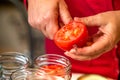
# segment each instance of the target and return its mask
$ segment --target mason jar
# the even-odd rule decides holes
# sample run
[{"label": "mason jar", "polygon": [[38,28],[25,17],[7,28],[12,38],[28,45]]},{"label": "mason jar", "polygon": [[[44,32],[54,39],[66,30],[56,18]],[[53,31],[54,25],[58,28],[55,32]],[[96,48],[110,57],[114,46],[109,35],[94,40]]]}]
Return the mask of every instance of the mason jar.
[{"label": "mason jar", "polygon": [[23,53],[15,52],[3,52],[5,53],[0,53],[0,64],[3,68],[3,74],[5,75],[6,79],[7,80],[9,80],[10,74],[11,76],[11,73],[19,69],[27,68],[30,62],[29,61],[28,57],[26,57]]},{"label": "mason jar", "polygon": [[42,55],[36,58],[34,62],[35,62],[35,67],[41,70],[45,71],[46,74],[52,76],[50,77],[56,78],[53,80],[70,80],[71,78],[71,64],[69,60],[65,57],[60,55],[54,54],[44,54],[46,55]]}]

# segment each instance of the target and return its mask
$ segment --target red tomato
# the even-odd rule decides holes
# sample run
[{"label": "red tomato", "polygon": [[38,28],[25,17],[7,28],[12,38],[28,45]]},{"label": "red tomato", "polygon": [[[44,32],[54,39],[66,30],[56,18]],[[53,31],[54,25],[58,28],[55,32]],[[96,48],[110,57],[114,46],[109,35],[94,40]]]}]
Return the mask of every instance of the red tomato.
[{"label": "red tomato", "polygon": [[86,27],[83,23],[74,21],[70,22],[70,23],[65,25],[59,30],[58,31],[55,35],[54,37],[54,41],[57,46],[61,49],[65,51],[72,49],[75,44],[77,47],[81,47],[85,45],[87,41],[88,36],[88,32]]},{"label": "red tomato", "polygon": [[52,64],[50,65],[45,65],[39,68],[43,70],[48,74],[51,75],[61,76],[64,76],[65,74],[64,66],[60,65]]}]

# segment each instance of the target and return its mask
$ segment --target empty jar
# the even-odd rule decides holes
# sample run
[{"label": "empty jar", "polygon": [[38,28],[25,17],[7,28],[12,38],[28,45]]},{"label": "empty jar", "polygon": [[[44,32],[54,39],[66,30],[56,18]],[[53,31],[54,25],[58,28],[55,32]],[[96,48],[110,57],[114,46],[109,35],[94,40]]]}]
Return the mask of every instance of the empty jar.
[{"label": "empty jar", "polygon": [[44,71],[45,73],[55,79],[52,80],[70,80],[71,76],[71,64],[69,60],[65,57],[60,55],[52,54],[44,54],[46,55],[42,55],[36,58],[35,61],[35,67],[39,69]]},{"label": "empty jar", "polygon": [[3,74],[5,75],[6,79],[7,80],[8,79],[9,80],[9,78],[12,72],[13,72],[19,69],[23,69],[27,67],[28,67],[29,63],[29,59],[23,54],[18,52],[3,52],[5,53],[0,53],[0,65],[2,65],[3,69]]}]

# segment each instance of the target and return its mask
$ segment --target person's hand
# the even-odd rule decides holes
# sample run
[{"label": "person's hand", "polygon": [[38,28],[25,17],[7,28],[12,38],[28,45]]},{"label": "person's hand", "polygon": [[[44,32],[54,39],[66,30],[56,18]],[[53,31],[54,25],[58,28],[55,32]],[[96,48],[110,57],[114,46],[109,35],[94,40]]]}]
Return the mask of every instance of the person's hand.
[{"label": "person's hand", "polygon": [[90,46],[86,46],[82,48],[71,49],[70,51],[64,53],[68,56],[74,59],[79,60],[90,60],[98,57],[104,53],[110,50],[114,47],[115,47],[115,46],[120,39],[120,11],[108,11],[110,12],[106,12],[102,13],[92,16],[81,18],[74,18],[75,21],[79,21],[84,23],[88,26],[90,27],[95,26],[99,26],[99,30],[98,33],[95,34],[95,36],[93,36],[93,41],[94,41],[92,45]]},{"label": "person's hand", "polygon": [[51,39],[53,39],[54,34],[55,34],[59,27],[58,17],[59,19],[59,16],[64,24],[68,23],[71,19],[72,19],[67,8],[67,6],[64,0],[28,0],[28,21],[32,27],[36,28],[41,31],[42,31],[43,34],[47,37]]}]

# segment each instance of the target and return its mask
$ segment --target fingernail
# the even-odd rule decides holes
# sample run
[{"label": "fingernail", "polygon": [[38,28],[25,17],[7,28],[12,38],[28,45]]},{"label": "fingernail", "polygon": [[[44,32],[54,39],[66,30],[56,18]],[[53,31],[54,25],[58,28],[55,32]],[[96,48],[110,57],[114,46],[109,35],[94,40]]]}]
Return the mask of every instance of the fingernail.
[{"label": "fingernail", "polygon": [[76,21],[81,20],[77,17],[75,17],[74,20]]},{"label": "fingernail", "polygon": [[53,40],[53,36],[49,36],[49,39],[52,40]]},{"label": "fingernail", "polygon": [[76,49],[71,49],[70,52],[75,53],[76,51]]},{"label": "fingernail", "polygon": [[67,51],[65,52],[63,53],[66,54],[69,52]]},{"label": "fingernail", "polygon": [[66,55],[68,55],[69,52],[67,51],[63,53]]}]

